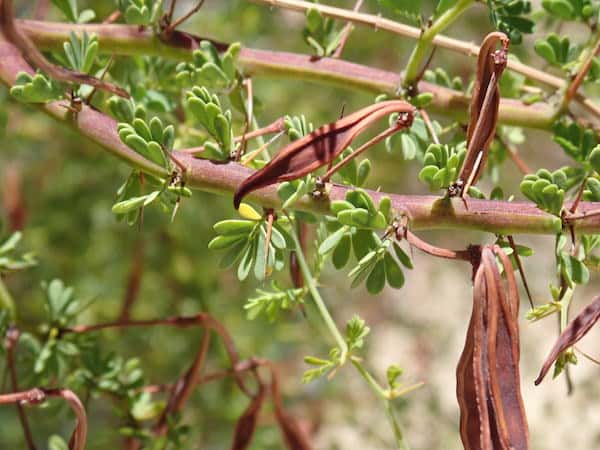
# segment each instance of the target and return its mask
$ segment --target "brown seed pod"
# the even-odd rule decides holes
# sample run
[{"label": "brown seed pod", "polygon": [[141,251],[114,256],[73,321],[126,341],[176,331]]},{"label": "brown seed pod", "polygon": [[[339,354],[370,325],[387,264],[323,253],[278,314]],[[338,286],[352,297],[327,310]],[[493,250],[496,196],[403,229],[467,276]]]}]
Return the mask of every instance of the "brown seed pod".
[{"label": "brown seed pod", "polygon": [[[475,274],[473,294],[473,309],[465,344],[457,369],[457,395],[461,413],[460,420],[460,432],[465,450],[525,450],[529,448],[528,430],[524,407],[520,391],[518,320],[519,298],[511,262],[500,248],[487,246],[482,249],[481,260]],[[500,258],[507,280],[507,289],[503,284],[496,260],[496,255]]]},{"label": "brown seed pod", "polygon": [[253,191],[273,184],[300,178],[335,160],[340,153],[347,148],[358,135],[373,123],[383,117],[395,112],[401,113],[398,120],[402,126],[397,129],[411,126],[415,109],[410,103],[398,100],[393,100],[375,104],[360,110],[335,122],[322,126],[306,136],[285,146],[266,166],[254,173],[241,183],[234,195],[234,205],[237,209],[243,197]]},{"label": "brown seed pod", "polygon": [[545,361],[538,377],[535,381],[535,385],[539,385],[547,373],[554,362],[563,351],[572,346],[577,342],[584,337],[600,318],[600,296],[596,296],[589,305],[584,308],[569,324],[561,334],[557,340]]},{"label": "brown seed pod", "polygon": [[[467,153],[457,182],[463,184],[460,188],[460,195],[463,196],[471,186],[475,184],[483,172],[488,156],[490,144],[494,138],[498,119],[498,113],[500,98],[498,83],[507,63],[509,39],[503,32],[492,32],[486,36],[480,48],[477,68],[470,109],[470,117],[467,134]],[[501,44],[501,48],[496,50],[497,44]]]}]

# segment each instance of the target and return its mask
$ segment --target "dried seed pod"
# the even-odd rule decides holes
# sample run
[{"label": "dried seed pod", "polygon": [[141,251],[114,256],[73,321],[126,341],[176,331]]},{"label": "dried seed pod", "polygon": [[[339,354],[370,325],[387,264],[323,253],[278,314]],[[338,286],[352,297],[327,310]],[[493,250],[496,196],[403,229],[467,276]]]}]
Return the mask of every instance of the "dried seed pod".
[{"label": "dried seed pod", "polygon": [[239,418],[236,424],[231,450],[243,450],[249,447],[250,444],[255,431],[260,411],[264,402],[266,391],[265,387],[261,384],[259,386],[259,390],[252,400],[249,406]]},{"label": "dried seed pod", "polygon": [[584,308],[569,324],[561,334],[557,340],[545,361],[538,377],[535,381],[535,385],[539,385],[554,362],[563,351],[572,346],[586,335],[589,330],[594,326],[600,317],[600,296],[596,296],[589,305]]},{"label": "dried seed pod", "polygon": [[[529,448],[527,423],[520,391],[518,320],[518,293],[512,267],[509,260],[499,247],[484,247],[481,253],[481,261],[475,273],[473,296],[473,309],[465,344],[457,369],[457,395],[461,412],[460,423],[460,432],[465,450],[525,450]],[[496,261],[495,255],[499,256],[506,273],[508,288],[504,287]]]},{"label": "dried seed pod", "polygon": [[271,375],[271,391],[275,416],[284,440],[286,448],[290,450],[313,450],[313,446],[308,435],[300,426],[296,419],[285,410],[279,389],[279,382],[277,373],[272,368]]},{"label": "dried seed pod", "polygon": [[[507,63],[509,39],[503,32],[492,32],[486,36],[480,48],[477,68],[470,109],[470,117],[467,134],[467,152],[457,183],[463,183],[459,190],[462,197],[467,192],[469,188],[477,182],[483,172],[487,159],[491,142],[494,138],[498,119],[498,113],[500,98],[498,83]],[[496,51],[497,43],[501,43],[501,48]]]},{"label": "dried seed pod", "polygon": [[234,195],[234,205],[237,209],[243,197],[253,191],[277,183],[300,178],[335,160],[343,150],[347,148],[358,135],[373,123],[383,117],[395,112],[400,113],[398,120],[402,127],[410,127],[414,116],[415,108],[407,102],[395,100],[375,104],[360,110],[335,122],[322,126],[303,138],[291,143],[280,151],[266,166],[254,173],[241,183]]}]

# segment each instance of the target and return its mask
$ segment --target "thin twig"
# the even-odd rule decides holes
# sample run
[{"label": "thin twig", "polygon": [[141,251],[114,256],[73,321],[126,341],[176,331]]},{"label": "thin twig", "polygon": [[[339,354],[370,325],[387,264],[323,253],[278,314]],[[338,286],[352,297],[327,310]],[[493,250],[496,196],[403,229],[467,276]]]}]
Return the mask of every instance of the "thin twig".
[{"label": "thin twig", "polygon": [[242,164],[247,167],[252,161],[266,150],[272,144],[282,136],[284,135],[285,131],[281,131],[272,137],[266,142],[258,148],[247,154],[245,159],[244,157]]},{"label": "thin twig", "polygon": [[164,35],[168,35],[174,31],[177,27],[187,20],[201,8],[205,0],[198,0],[200,1],[185,14],[175,21],[169,24],[163,31]]},{"label": "thin twig", "polygon": [[144,241],[141,235],[138,234],[131,257],[131,263],[127,280],[124,299],[119,317],[119,321],[129,321],[131,314],[131,310],[139,294],[144,267]]},{"label": "thin twig", "polygon": [[524,175],[532,173],[532,171],[519,155],[517,150],[505,139],[497,132],[496,138],[502,145],[506,150],[509,156],[515,165],[520,171]]},{"label": "thin twig", "polygon": [[[114,54],[111,54],[110,58],[102,72],[99,79],[103,80],[110,69],[114,61]],[[86,104],[90,105],[93,98],[97,90],[97,86],[94,86],[92,90],[85,100]]]},{"label": "thin twig", "polygon": [[524,287],[526,291],[531,308],[534,309],[535,307],[525,274],[520,257],[517,251],[517,247],[512,235],[508,235],[507,237],[509,244],[512,248],[515,259]]},{"label": "thin twig", "polygon": [[195,387],[199,384],[201,372],[203,367],[210,344],[210,331],[205,329],[200,348],[192,364],[189,368],[180,378],[171,390],[171,394],[169,401],[157,423],[154,428],[156,436],[162,436],[168,431],[168,424],[167,420],[170,415],[180,412],[192,393]]},{"label": "thin twig", "polygon": [[[332,55],[333,58],[340,58],[346,45],[350,35],[354,27],[353,23],[349,20],[342,31],[342,36],[339,44]],[[362,6],[364,0],[357,0],[353,9],[354,12],[358,12]]]},{"label": "thin twig", "polygon": [[563,101],[563,106],[566,107],[571,101],[574,97],[578,89],[583,82],[585,78],[591,67],[595,57],[600,54],[600,39],[598,39],[594,48],[590,53],[587,58],[582,65],[578,72],[569,85],[566,90]]},{"label": "thin twig", "polygon": [[440,144],[439,138],[438,137],[433,127],[433,125],[429,116],[425,109],[421,108],[420,110],[419,108],[419,113],[421,116],[434,143],[436,144]]},{"label": "thin twig", "polygon": [[76,415],[76,425],[69,442],[69,446],[70,450],[84,450],[87,437],[87,417],[84,406],[75,393],[70,390],[57,388],[51,389],[46,389],[34,388],[27,391],[23,391],[0,395],[0,404],[16,403],[19,404],[40,404],[46,401],[47,397],[59,397],[67,401]]},{"label": "thin twig", "polygon": [[117,9],[117,10],[114,11],[101,22],[104,24],[111,24],[115,22],[120,19],[121,15],[121,11]]},{"label": "thin twig", "polygon": [[[264,127],[248,132],[242,136],[238,136],[234,138],[234,142],[237,143],[241,142],[243,140],[248,140],[263,136],[267,134],[279,133],[284,131],[284,118],[279,118],[270,124]],[[178,150],[178,152],[192,154],[197,154],[203,152],[205,149],[203,145],[198,147],[192,147]]]},{"label": "thin twig", "polygon": [[573,214],[575,213],[583,197],[583,195],[587,183],[588,175],[586,175],[583,179],[574,201],[569,209],[569,213]]},{"label": "thin twig", "polygon": [[472,262],[473,258],[473,252],[471,249],[463,250],[452,250],[434,246],[424,241],[418,237],[409,230],[405,230],[405,237],[411,246],[415,247],[424,252],[431,255],[447,259],[457,259]]},{"label": "thin twig", "polygon": [[[5,338],[6,359],[7,369],[8,369],[11,383],[11,388],[13,392],[19,391],[19,387],[15,361],[15,349],[20,336],[20,332],[16,327],[11,327],[7,332]],[[36,448],[26,414],[20,402],[16,402],[17,411],[27,446],[28,450],[36,450]]]},{"label": "thin twig", "polygon": [[[165,318],[145,320],[132,320],[103,323],[92,325],[80,325],[61,329],[60,333],[84,333],[113,328],[142,327],[155,326],[171,326],[179,328],[185,328],[195,326],[203,326],[208,327],[215,331],[221,338],[233,368],[239,360],[238,353],[232,338],[229,333],[223,325],[209,314],[205,313],[199,313],[192,316],[176,316]],[[240,389],[248,395],[252,395],[241,378],[236,376],[236,381]]]},{"label": "thin twig", "polygon": [[171,0],[170,3],[168,11],[166,15],[166,17],[167,23],[171,23],[174,13],[177,1],[178,0]]},{"label": "thin twig", "polygon": [[49,0],[37,0],[33,15],[33,17],[37,20],[43,20],[46,18],[49,8],[50,4]]}]

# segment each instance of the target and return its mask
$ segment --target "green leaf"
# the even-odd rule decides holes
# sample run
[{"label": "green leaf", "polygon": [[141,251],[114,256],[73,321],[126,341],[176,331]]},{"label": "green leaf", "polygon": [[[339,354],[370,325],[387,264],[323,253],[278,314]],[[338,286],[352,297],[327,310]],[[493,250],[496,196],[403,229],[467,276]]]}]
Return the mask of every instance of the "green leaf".
[{"label": "green leaf", "polygon": [[126,200],[116,203],[112,208],[112,212],[115,214],[126,214],[131,211],[138,209],[151,203],[160,195],[160,191],[154,191],[151,193],[143,196],[130,198]]},{"label": "green leaf", "polygon": [[78,17],[77,0],[52,0],[52,2],[65,16],[69,22],[76,23]]},{"label": "green leaf", "polygon": [[399,265],[393,257],[387,252],[384,257],[385,269],[386,278],[389,285],[393,288],[399,289],[403,286],[405,281],[403,273]]},{"label": "green leaf", "polygon": [[593,150],[591,152],[589,158],[589,162],[592,167],[596,172],[596,173],[600,174],[600,144],[596,146],[595,146]]},{"label": "green leaf", "polygon": [[386,373],[386,377],[388,385],[391,389],[395,389],[398,385],[398,381],[397,380],[403,373],[403,369],[399,367],[396,365],[391,365],[387,368]]},{"label": "green leaf", "polygon": [[348,232],[348,228],[345,226],[343,226],[324,240],[319,247],[319,254],[325,255],[332,251],[340,242],[344,236]]},{"label": "green leaf", "polygon": [[213,228],[216,233],[222,235],[232,235],[249,234],[254,228],[257,222],[249,220],[232,219],[221,221],[213,225]]},{"label": "green leaf", "polygon": [[56,435],[51,435],[48,441],[48,449],[51,450],[69,450],[69,447],[67,443],[60,436]]},{"label": "green leaf", "polygon": [[334,266],[338,270],[346,266],[348,262],[350,257],[351,243],[351,238],[349,234],[344,234],[339,242],[335,248],[332,255],[332,262]]},{"label": "green leaf", "polygon": [[409,269],[413,268],[412,260],[411,262],[410,258],[399,245],[395,240],[393,243],[394,250],[396,255],[398,259],[402,264],[404,266]]},{"label": "green leaf", "polygon": [[14,85],[10,88],[10,94],[19,101],[26,103],[45,103],[59,99],[62,95],[61,89],[51,80],[47,78],[41,73],[37,73],[32,76],[25,72],[19,72]]},{"label": "green leaf", "polygon": [[385,265],[384,260],[379,260],[375,265],[373,269],[369,275],[366,284],[367,290],[370,294],[374,295],[380,293],[383,289],[385,285],[386,280]]},{"label": "green leaf", "polygon": [[349,351],[362,348],[364,344],[364,338],[370,333],[370,328],[366,324],[364,320],[357,315],[355,315],[346,323],[346,342],[347,342]]}]

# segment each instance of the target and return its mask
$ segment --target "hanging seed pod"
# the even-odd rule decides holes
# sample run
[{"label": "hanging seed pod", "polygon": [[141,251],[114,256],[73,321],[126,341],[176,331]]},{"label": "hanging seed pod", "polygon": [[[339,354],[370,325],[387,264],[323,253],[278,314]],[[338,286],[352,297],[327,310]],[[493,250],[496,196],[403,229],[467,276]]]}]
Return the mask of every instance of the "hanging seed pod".
[{"label": "hanging seed pod", "polygon": [[266,388],[260,383],[258,392],[254,397],[248,407],[239,418],[236,424],[231,450],[244,450],[248,448],[251,442],[255,432],[259,415],[266,396]]},{"label": "hanging seed pod", "polygon": [[577,342],[584,337],[600,318],[600,296],[596,296],[589,305],[584,308],[569,324],[561,334],[555,343],[544,363],[539,375],[535,381],[535,385],[539,385],[547,373],[554,362],[562,352],[572,346]]},{"label": "hanging seed pod", "polygon": [[[473,308],[464,349],[457,368],[457,395],[460,408],[460,432],[465,450],[528,450],[528,430],[524,407],[520,391],[518,317],[519,298],[511,262],[498,246],[484,247],[481,253],[481,261],[475,273],[473,295]],[[507,278],[507,290],[502,281],[495,255],[499,256]]]}]

